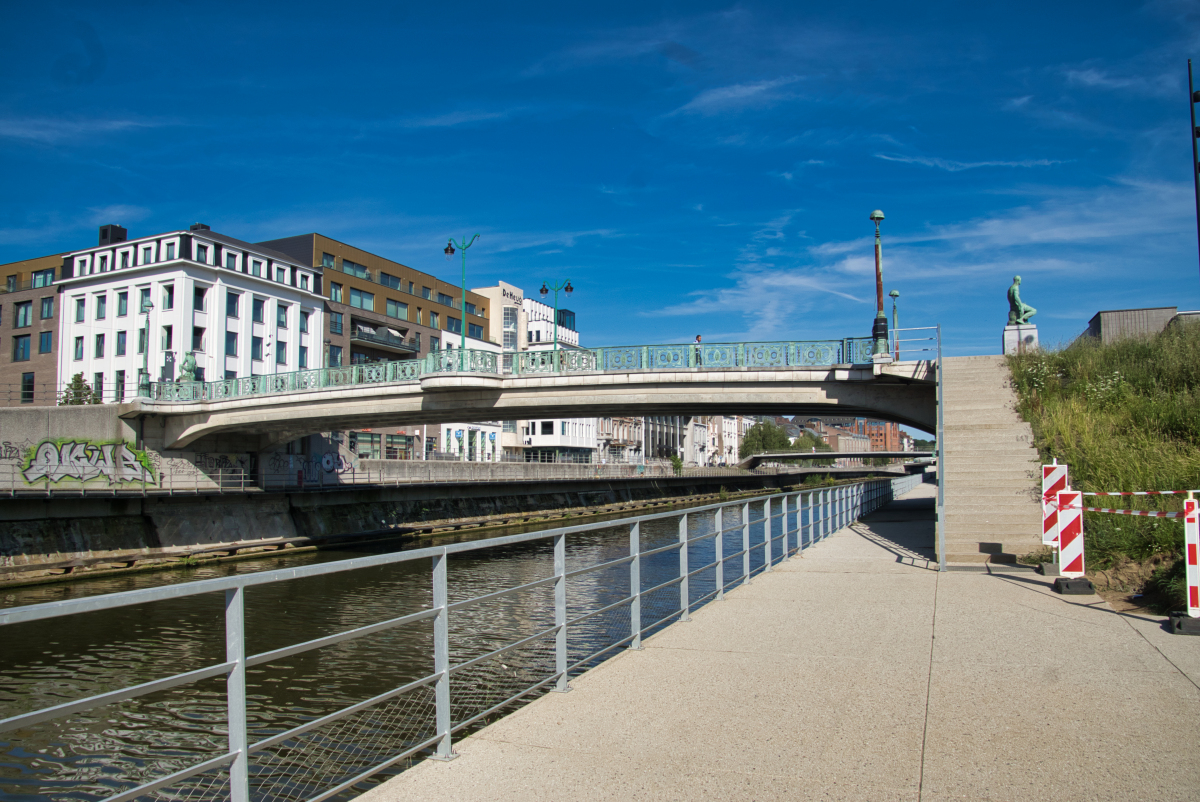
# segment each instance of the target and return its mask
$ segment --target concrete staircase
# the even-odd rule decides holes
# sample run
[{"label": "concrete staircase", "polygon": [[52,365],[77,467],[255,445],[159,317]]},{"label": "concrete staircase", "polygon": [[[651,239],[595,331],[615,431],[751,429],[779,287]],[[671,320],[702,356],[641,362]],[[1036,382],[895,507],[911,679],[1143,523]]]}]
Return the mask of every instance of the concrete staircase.
[{"label": "concrete staircase", "polygon": [[1033,443],[1032,429],[1015,410],[1017,397],[1003,356],[944,358],[944,397],[946,558],[949,563],[1009,562],[1041,546],[1040,461]]}]

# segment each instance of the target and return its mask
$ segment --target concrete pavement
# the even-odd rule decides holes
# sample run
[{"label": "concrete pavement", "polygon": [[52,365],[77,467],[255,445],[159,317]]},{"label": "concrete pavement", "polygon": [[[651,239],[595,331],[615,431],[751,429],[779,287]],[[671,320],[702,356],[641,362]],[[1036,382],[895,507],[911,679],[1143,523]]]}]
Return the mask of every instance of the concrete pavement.
[{"label": "concrete pavement", "polygon": [[1037,573],[999,566],[939,574],[933,568],[932,486],[925,486],[708,606],[645,642],[643,652],[626,652],[573,681],[572,693],[548,695],[457,744],[460,758],[445,764],[427,760],[361,797],[366,802],[401,800],[771,800],[1196,800],[1200,792],[1200,639],[1167,634],[1157,619],[1117,614],[1097,596],[1059,597]]}]

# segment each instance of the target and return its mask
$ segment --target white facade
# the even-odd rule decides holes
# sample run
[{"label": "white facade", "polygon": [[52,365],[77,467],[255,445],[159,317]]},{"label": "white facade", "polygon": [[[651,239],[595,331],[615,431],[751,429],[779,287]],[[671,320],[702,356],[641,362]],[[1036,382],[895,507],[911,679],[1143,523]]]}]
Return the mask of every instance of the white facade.
[{"label": "white facade", "polygon": [[[522,307],[527,319],[525,345],[536,348],[553,347],[555,335],[554,317],[555,307],[525,296]],[[580,342],[578,332],[565,326],[557,325],[557,339],[559,345],[579,346]]]},{"label": "white facade", "polygon": [[643,450],[645,419],[641,417],[605,417],[597,419],[598,443],[600,462],[610,464],[644,464],[645,458]]},{"label": "white facade", "polygon": [[195,355],[198,379],[209,381],[288,372],[322,366],[323,301],[318,291],[320,273],[275,252],[202,229],[157,235],[75,252],[65,258],[60,294],[58,376],[61,389],[79,372],[89,384],[102,383],[105,402],[136,396],[139,372],[147,362],[151,381],[177,380],[187,353]]}]

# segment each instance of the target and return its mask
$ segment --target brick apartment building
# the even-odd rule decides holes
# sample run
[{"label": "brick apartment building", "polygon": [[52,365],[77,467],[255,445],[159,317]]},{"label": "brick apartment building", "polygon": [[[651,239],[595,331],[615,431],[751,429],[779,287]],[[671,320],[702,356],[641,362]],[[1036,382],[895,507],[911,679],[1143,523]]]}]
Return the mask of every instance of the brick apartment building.
[{"label": "brick apartment building", "polygon": [[57,384],[58,319],[60,306],[56,281],[61,275],[63,256],[59,254],[28,259],[0,266],[0,348],[0,405],[39,404],[55,404]]}]

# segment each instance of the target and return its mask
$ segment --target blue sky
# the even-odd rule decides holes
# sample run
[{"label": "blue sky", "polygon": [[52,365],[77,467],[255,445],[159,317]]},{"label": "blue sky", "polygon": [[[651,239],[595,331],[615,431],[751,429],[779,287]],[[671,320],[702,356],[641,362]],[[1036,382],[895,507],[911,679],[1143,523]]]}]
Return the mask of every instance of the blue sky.
[{"label": "blue sky", "polygon": [[901,291],[901,325],[943,323],[948,354],[998,353],[1010,278],[1018,272],[1045,344],[1070,340],[1098,309],[1169,305],[1200,309],[1200,285],[1187,113],[1186,58],[1200,55],[1200,4],[1177,2],[835,4],[825,3],[383,4],[7,3],[0,73],[0,160],[7,190],[0,199],[0,262],[91,245],[99,223],[118,222],[136,236],[201,222],[250,241],[317,231],[457,282],[460,270],[440,253],[449,235],[482,233],[467,260],[471,287],[506,280],[532,291],[544,280],[571,278],[582,341],[590,345],[692,340],[799,339],[869,335],[874,302],[871,209],[884,209],[885,290]]}]

